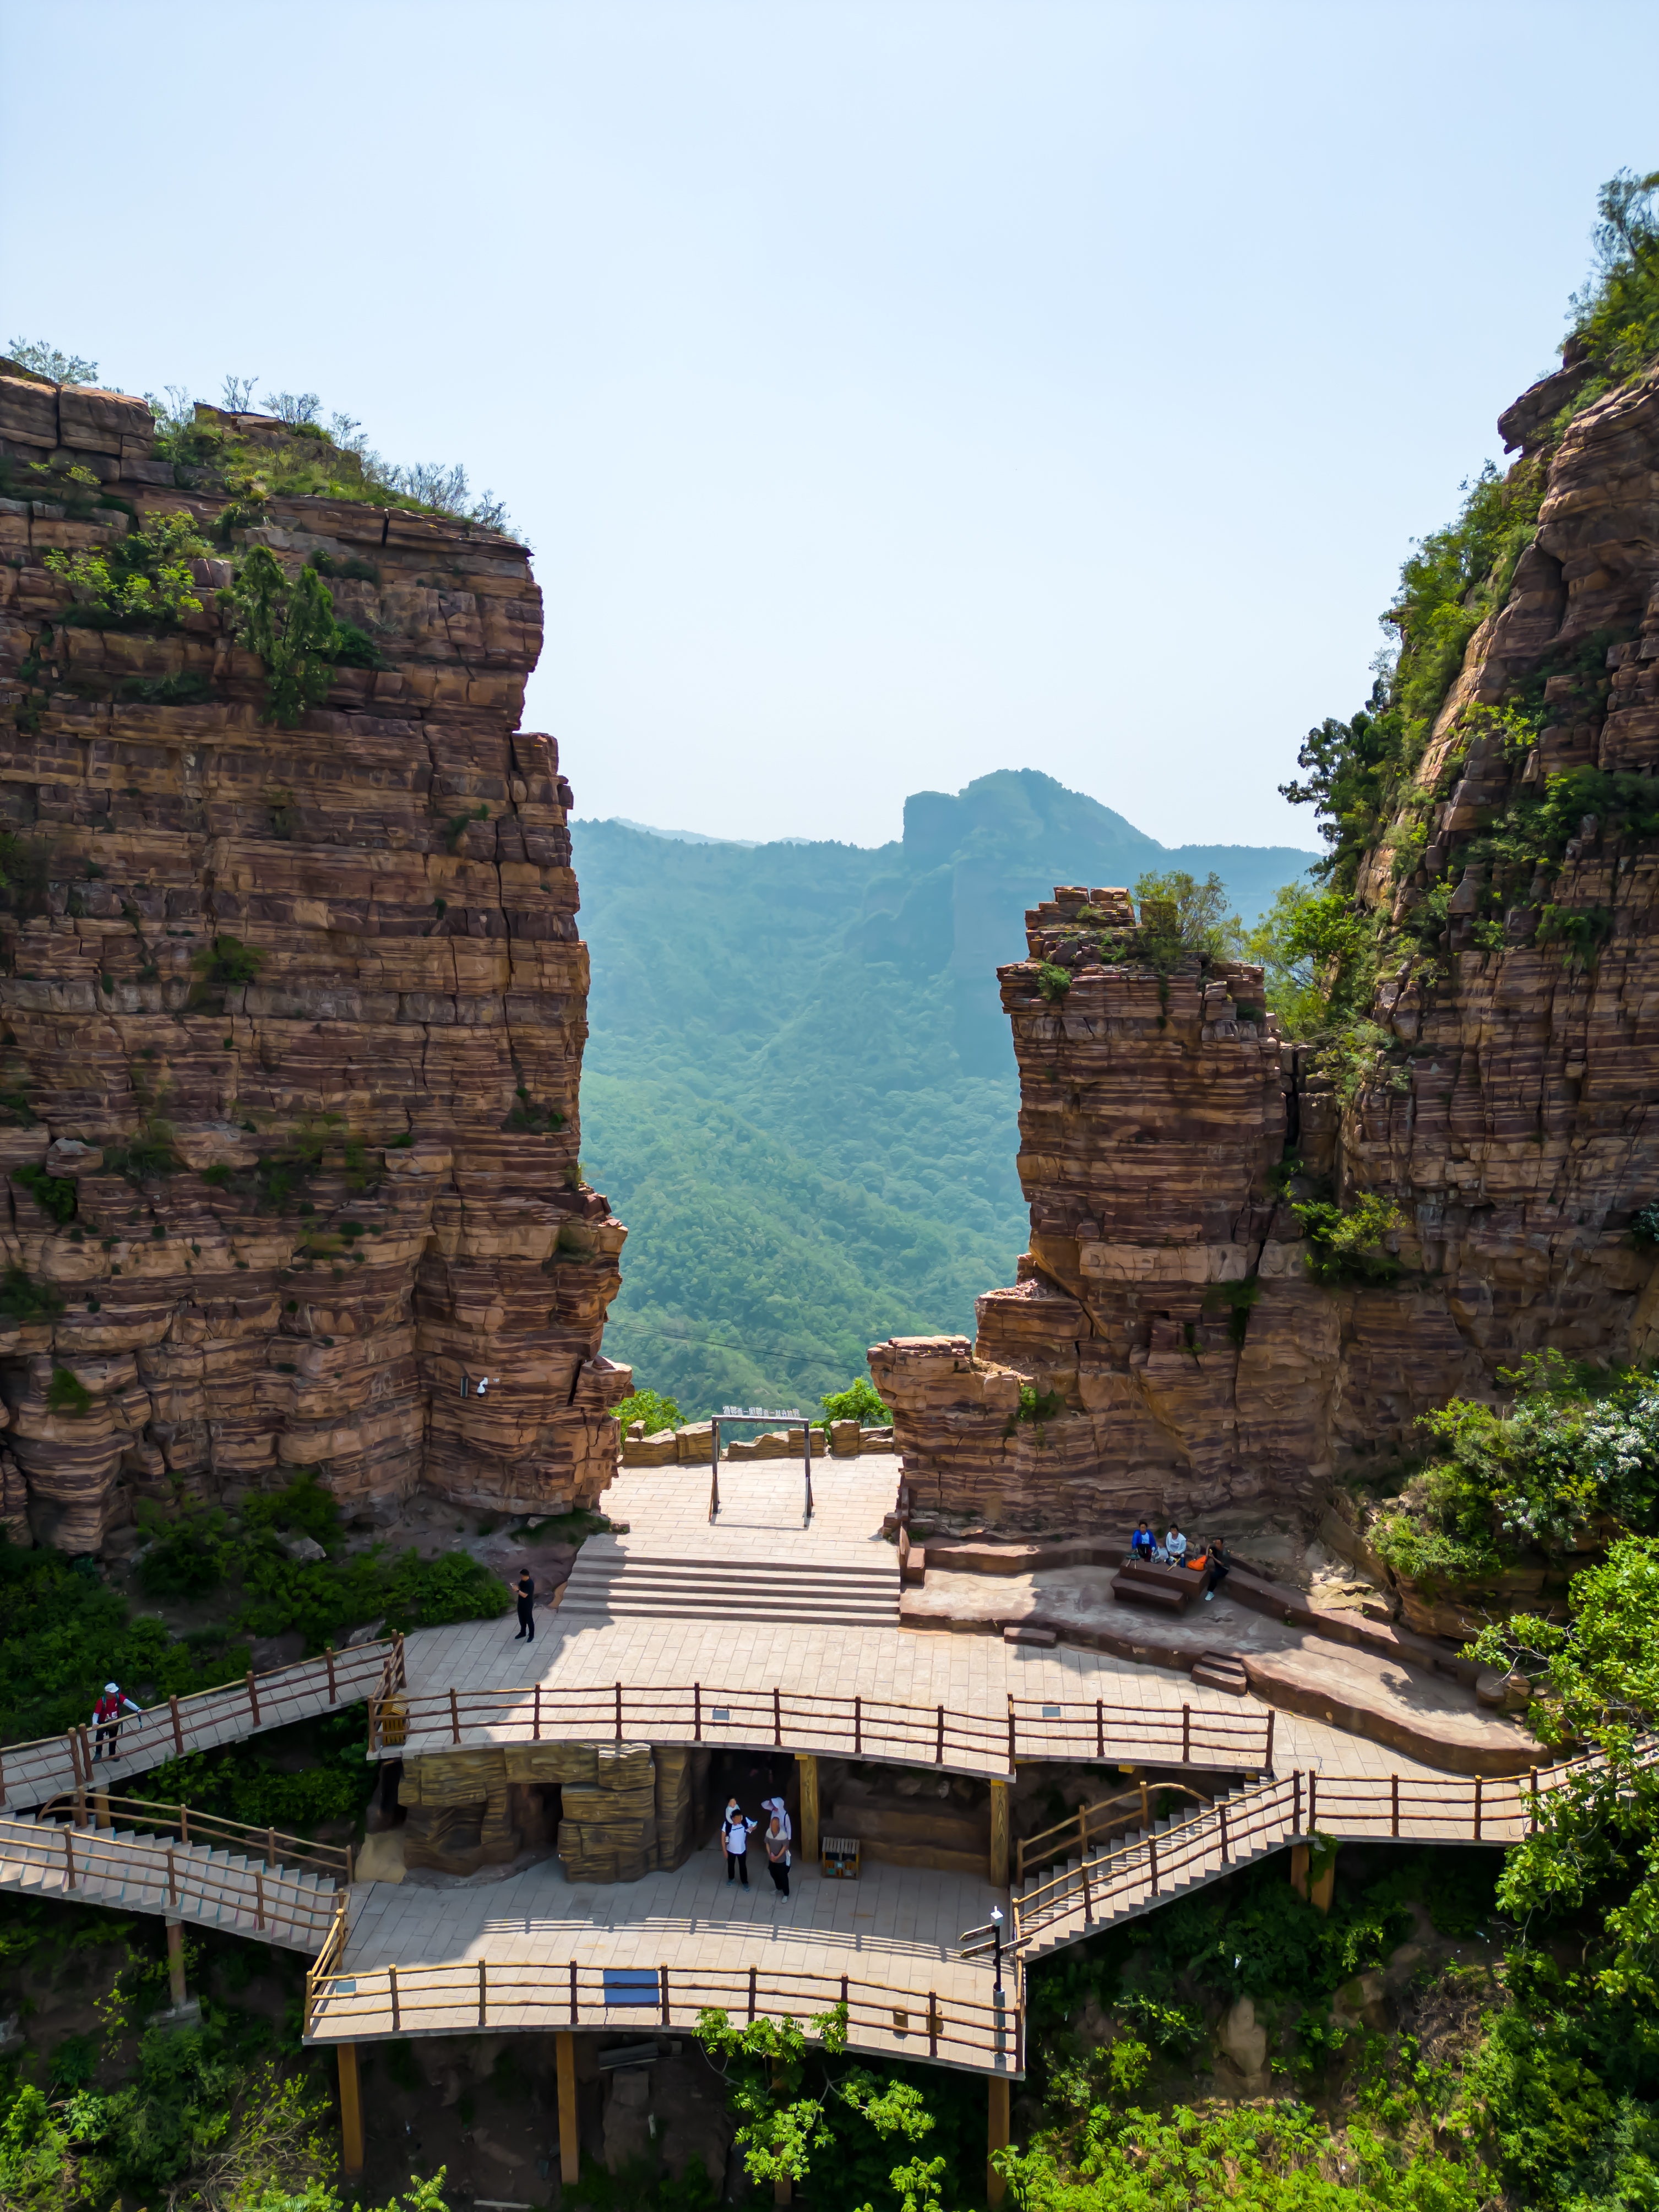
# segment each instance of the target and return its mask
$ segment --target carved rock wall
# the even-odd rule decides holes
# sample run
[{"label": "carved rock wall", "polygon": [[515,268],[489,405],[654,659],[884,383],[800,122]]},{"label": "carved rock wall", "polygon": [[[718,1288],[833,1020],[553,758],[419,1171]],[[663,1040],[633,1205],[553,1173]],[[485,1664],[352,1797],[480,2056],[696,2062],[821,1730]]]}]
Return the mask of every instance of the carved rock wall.
[{"label": "carved rock wall", "polygon": [[[0,378],[0,450],[13,491],[39,484],[47,496],[0,499],[0,827],[19,839],[0,941],[0,1167],[9,1177],[0,1259],[63,1309],[54,1316],[15,1296],[0,1318],[4,1516],[73,1552],[94,1549],[141,1497],[232,1499],[313,1467],[349,1513],[387,1520],[420,1485],[475,1506],[554,1511],[595,1498],[616,1465],[618,1430],[608,1410],[630,1382],[600,1352],[624,1231],[580,1176],[579,1085],[587,982],[556,744],[517,726],[542,636],[541,598],[521,545],[476,525],[341,498],[282,498],[235,509],[209,474],[157,459],[141,401]],[[265,676],[216,605],[237,553],[259,540],[292,575],[308,559],[330,574],[337,612],[375,640],[383,667],[336,667],[327,700],[290,730],[262,721]],[[170,629],[87,628],[46,554],[99,547],[182,509],[226,552],[193,563],[204,609]],[[247,435],[280,440],[282,427],[237,418]]]}]

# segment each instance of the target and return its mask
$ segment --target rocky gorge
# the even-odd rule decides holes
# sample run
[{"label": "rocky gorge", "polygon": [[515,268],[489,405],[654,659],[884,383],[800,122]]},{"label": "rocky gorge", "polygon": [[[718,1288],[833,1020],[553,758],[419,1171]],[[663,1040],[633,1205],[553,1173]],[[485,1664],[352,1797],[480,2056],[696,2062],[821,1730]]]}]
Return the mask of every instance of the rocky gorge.
[{"label": "rocky gorge", "polygon": [[[477,1508],[550,1513],[596,1499],[617,1462],[616,1404],[631,1380],[600,1348],[625,1231],[581,1174],[579,1091],[588,975],[566,821],[573,800],[553,738],[520,729],[525,683],[541,647],[543,609],[526,548],[493,526],[376,496],[356,459],[310,425],[204,408],[169,436],[142,399],[12,372],[0,375],[0,1161],[8,1177],[0,1326],[4,1522],[18,1535],[89,1553],[131,1522],[140,1500],[234,1502],[308,1468],[359,1521],[388,1522],[418,1487]],[[276,671],[300,688],[293,712],[278,711]],[[246,571],[259,576],[262,600],[237,597]]]},{"label": "rocky gorge", "polygon": [[[1370,795],[1343,818],[1333,866],[1364,987],[1337,1046],[1291,1044],[1264,1009],[1261,971],[1218,957],[1154,957],[1147,916],[1113,888],[1062,887],[1027,916],[1027,957],[997,969],[1021,1074],[1019,1168],[1031,1229],[1015,1284],[978,1300],[976,1337],[893,1339],[869,1353],[918,1505],[1026,1528],[1166,1512],[1186,1521],[1267,1493],[1316,1506],[1336,1479],[1414,1449],[1419,1417],[1459,1393],[1492,1399],[1522,1358],[1551,1346],[1571,1360],[1637,1361],[1659,1350],[1659,1275],[1644,1212],[1658,1194],[1659,817],[1659,371],[1598,392],[1583,361],[1532,387],[1499,421],[1516,459],[1501,493],[1527,520],[1522,543],[1486,580],[1491,599],[1419,739],[1386,760],[1364,716],[1342,732],[1344,771]],[[1369,1221],[1366,1267],[1339,1265],[1342,1225]],[[1309,1200],[1324,1197],[1325,1243],[1310,1230]]]}]

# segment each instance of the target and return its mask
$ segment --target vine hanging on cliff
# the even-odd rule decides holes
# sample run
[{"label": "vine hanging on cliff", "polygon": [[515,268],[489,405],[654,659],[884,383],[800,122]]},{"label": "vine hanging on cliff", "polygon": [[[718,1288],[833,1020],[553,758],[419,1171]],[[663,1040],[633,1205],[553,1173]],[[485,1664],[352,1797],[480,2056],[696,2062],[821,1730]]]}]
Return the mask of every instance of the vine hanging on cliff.
[{"label": "vine hanging on cliff", "polygon": [[313,568],[303,568],[291,581],[268,546],[255,545],[238,569],[230,602],[234,615],[236,641],[259,656],[268,678],[264,720],[285,727],[295,727],[307,710],[325,700],[333,679],[332,665],[342,642],[327,586]]}]

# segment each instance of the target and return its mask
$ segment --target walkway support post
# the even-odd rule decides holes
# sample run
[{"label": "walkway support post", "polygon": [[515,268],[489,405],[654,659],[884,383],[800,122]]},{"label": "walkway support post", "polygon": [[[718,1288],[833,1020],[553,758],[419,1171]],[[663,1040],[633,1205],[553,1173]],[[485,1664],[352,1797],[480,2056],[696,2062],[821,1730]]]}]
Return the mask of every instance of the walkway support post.
[{"label": "walkway support post", "polygon": [[994,1778],[990,1780],[990,1814],[989,1878],[993,1887],[1007,1888],[1010,1880],[1010,1813],[1008,1784]]},{"label": "walkway support post", "polygon": [[1006,2076],[991,2075],[988,2080],[988,2104],[987,2192],[988,2204],[999,2207],[1005,2200],[1006,2183],[990,2164],[988,2154],[1008,2147],[1011,2130],[1011,2085]]},{"label": "walkway support post", "polygon": [[819,1836],[820,1820],[817,1758],[814,1754],[797,1753],[796,1768],[799,1781],[801,1829],[800,1851],[803,1866],[817,1867],[820,1853]]},{"label": "walkway support post", "polygon": [[1328,1914],[1333,1901],[1334,1877],[1336,1868],[1336,1854],[1334,1850],[1322,1874],[1311,1882],[1308,1893],[1310,1900],[1317,1911],[1325,1915]]},{"label": "walkway support post", "polygon": [[1310,1846],[1304,1842],[1292,1844],[1290,1854],[1290,1882],[1294,1891],[1306,1902],[1310,1896]]},{"label": "walkway support post", "polygon": [[182,2008],[187,2002],[181,1919],[169,1916],[165,1923],[171,2008],[176,2010]]},{"label": "walkway support post", "polygon": [[567,2030],[556,2033],[561,2183],[567,2187],[580,2179],[580,2147],[574,2033]]},{"label": "walkway support post", "polygon": [[343,2042],[338,2045],[338,2068],[343,2145],[342,2166],[347,2174],[361,2174],[364,2165],[364,2148],[356,2049],[355,2043]]}]

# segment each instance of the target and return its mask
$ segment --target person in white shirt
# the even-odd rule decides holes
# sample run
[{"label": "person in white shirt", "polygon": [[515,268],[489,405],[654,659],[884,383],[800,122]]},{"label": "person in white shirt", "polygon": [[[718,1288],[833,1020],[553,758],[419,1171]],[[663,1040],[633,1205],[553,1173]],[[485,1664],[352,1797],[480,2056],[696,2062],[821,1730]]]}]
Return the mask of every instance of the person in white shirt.
[{"label": "person in white shirt", "polygon": [[793,1824],[787,1811],[785,1801],[781,1796],[763,1801],[763,1813],[769,1815],[775,1814],[786,1841],[793,1841]]},{"label": "person in white shirt", "polygon": [[743,1887],[748,1887],[747,1852],[750,1834],[760,1823],[744,1815],[735,1799],[728,1800],[722,1824],[722,1838],[726,1863],[726,1881],[728,1885],[736,1878],[740,1879]]},{"label": "person in white shirt", "polygon": [[1186,1538],[1176,1525],[1172,1524],[1165,1538],[1165,1549],[1171,1564],[1184,1565],[1188,1546]]}]

